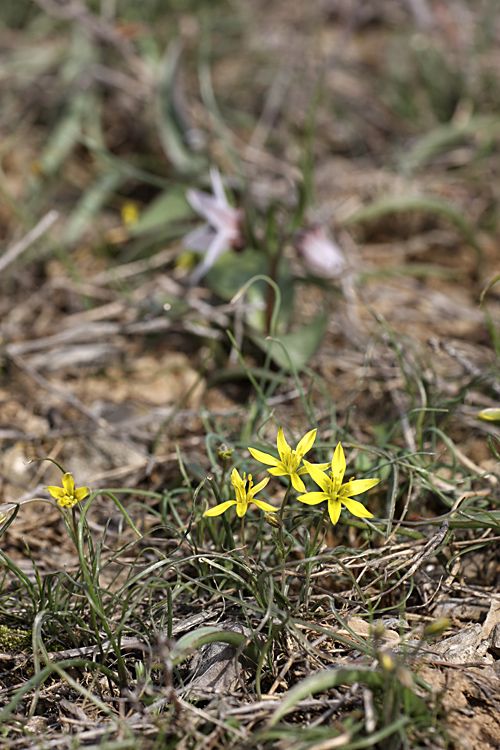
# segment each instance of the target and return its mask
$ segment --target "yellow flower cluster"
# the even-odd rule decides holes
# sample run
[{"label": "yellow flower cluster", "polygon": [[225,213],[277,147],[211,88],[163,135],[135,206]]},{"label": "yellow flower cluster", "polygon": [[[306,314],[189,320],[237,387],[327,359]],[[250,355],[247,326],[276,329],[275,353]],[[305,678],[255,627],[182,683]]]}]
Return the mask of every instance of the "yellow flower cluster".
[{"label": "yellow flower cluster", "polygon": [[[308,505],[315,505],[327,500],[329,516],[334,525],[338,522],[343,504],[355,516],[362,518],[374,517],[360,502],[352,499],[353,496],[361,494],[375,486],[381,480],[374,478],[359,480],[352,479],[343,484],[346,467],[345,454],[339,441],[330,463],[322,464],[312,464],[304,459],[305,454],[309,452],[315,442],[317,430],[310,431],[300,440],[295,449],[288,446],[281,426],[278,431],[277,444],[279,459],[262,451],[249,447],[252,457],[261,463],[273,467],[267,470],[271,475],[288,477],[292,487],[300,494],[297,499]],[[251,475],[241,477],[235,468],[231,476],[236,499],[222,503],[206,512],[205,516],[218,516],[235,504],[238,517],[243,517],[252,502],[264,511],[277,511],[275,507],[256,499],[255,495],[267,485],[269,477],[254,487]],[[308,492],[301,477],[307,473],[319,487],[319,491]],[[325,474],[325,468],[330,470]]]}]

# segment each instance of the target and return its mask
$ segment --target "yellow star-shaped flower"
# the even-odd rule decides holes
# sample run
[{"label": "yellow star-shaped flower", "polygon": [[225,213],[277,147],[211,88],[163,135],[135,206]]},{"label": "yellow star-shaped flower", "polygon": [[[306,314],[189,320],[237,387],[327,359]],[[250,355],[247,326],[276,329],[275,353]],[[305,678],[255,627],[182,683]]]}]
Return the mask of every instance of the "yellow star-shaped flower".
[{"label": "yellow star-shaped flower", "polygon": [[236,499],[224,502],[206,511],[203,515],[211,517],[223,514],[231,506],[236,505],[236,510],[237,514],[240,518],[245,515],[250,504],[253,503],[262,510],[269,512],[276,512],[275,507],[263,501],[255,499],[255,495],[263,489],[269,481],[269,476],[254,487],[252,475],[247,476],[244,471],[242,478],[235,467],[231,474],[231,482],[235,492]]},{"label": "yellow star-shaped flower", "polygon": [[62,483],[63,487],[51,486],[43,488],[46,490],[56,499],[58,505],[62,507],[71,508],[78,502],[82,500],[89,494],[90,490],[88,487],[84,487],[76,489],[73,477],[70,473],[65,473],[62,478]]},{"label": "yellow star-shaped flower", "polygon": [[329,516],[333,524],[337,523],[340,516],[342,504],[354,515],[361,518],[373,518],[372,514],[358,501],[351,499],[353,495],[359,495],[379,483],[380,479],[350,480],[343,485],[343,480],[346,467],[345,455],[342,447],[339,442],[333,456],[329,475],[323,472],[316,466],[304,461],[307,471],[322,491],[311,492],[298,496],[298,500],[309,505],[315,505],[327,500]]},{"label": "yellow star-shaped flower", "polygon": [[316,438],[317,429],[315,429],[307,433],[299,442],[295,450],[292,450],[286,441],[282,428],[280,426],[277,437],[277,446],[280,459],[256,449],[249,447],[248,449],[253,457],[258,461],[267,465],[270,465],[274,468],[268,469],[269,473],[275,476],[288,476],[295,490],[299,492],[305,492],[306,488],[299,476],[309,471],[304,467],[300,467],[303,457],[312,447]]}]

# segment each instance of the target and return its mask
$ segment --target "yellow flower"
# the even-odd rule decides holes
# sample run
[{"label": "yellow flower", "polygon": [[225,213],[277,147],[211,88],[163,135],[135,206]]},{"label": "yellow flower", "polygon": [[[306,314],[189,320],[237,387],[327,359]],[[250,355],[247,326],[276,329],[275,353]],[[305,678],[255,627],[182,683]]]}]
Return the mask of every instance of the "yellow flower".
[{"label": "yellow flower", "polygon": [[315,466],[306,461],[304,463],[307,471],[316,483],[320,486],[322,491],[310,492],[296,498],[307,505],[315,505],[328,499],[328,510],[332,523],[336,524],[340,516],[342,503],[353,515],[362,518],[370,518],[374,516],[359,502],[350,498],[354,495],[361,494],[379,483],[380,479],[350,480],[344,484],[342,483],[346,467],[345,455],[342,447],[339,442],[333,456],[329,476]]},{"label": "yellow flower", "polygon": [[126,201],[123,205],[121,209],[121,214],[122,220],[126,227],[130,227],[134,226],[138,221],[140,216],[139,207],[135,202],[131,201]]},{"label": "yellow flower", "polygon": [[249,505],[253,503],[263,510],[275,512],[277,508],[265,502],[255,499],[255,495],[263,489],[269,481],[269,476],[254,487],[252,475],[247,476],[244,471],[242,478],[235,467],[231,474],[231,482],[235,492],[236,499],[224,502],[205,512],[204,516],[218,516],[225,512],[231,506],[236,505],[236,509],[237,515],[241,518],[246,514]]},{"label": "yellow flower", "polygon": [[309,432],[300,440],[295,450],[292,450],[286,441],[282,428],[280,427],[278,432],[277,441],[277,446],[280,458],[280,460],[268,454],[256,449],[249,447],[248,449],[253,457],[258,461],[267,465],[273,466],[273,468],[268,469],[269,473],[275,476],[288,476],[295,490],[299,492],[305,492],[306,488],[300,476],[308,471],[304,466],[300,469],[300,465],[304,455],[312,448],[315,440],[317,431],[316,429]]},{"label": "yellow flower", "polygon": [[71,508],[78,502],[84,499],[89,494],[90,490],[88,487],[84,487],[75,489],[75,484],[72,475],[69,473],[65,473],[62,478],[62,488],[55,486],[44,487],[56,500],[58,505],[62,507]]}]

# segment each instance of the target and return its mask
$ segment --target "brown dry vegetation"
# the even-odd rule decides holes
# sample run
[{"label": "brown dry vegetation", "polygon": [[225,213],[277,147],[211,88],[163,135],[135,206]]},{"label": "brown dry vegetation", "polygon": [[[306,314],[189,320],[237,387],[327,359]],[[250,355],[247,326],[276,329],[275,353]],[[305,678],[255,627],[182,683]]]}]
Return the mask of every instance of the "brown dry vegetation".
[{"label": "brown dry vegetation", "polygon": [[[0,240],[0,496],[3,519],[20,509],[1,539],[5,565],[0,600],[0,694],[6,747],[69,747],[109,741],[109,748],[368,747],[428,747],[478,750],[500,746],[500,608],[498,602],[498,427],[477,419],[480,410],[498,405],[499,287],[481,293],[500,272],[498,240],[500,137],[498,55],[500,15],[494,2],[298,0],[148,4],[37,0],[0,7]],[[246,590],[216,570],[228,551],[226,538],[202,525],[201,512],[217,501],[204,477],[217,471],[216,449],[224,441],[248,464],[247,444],[274,446],[278,424],[295,440],[317,425],[319,462],[341,438],[358,476],[376,463],[383,481],[369,502],[384,534],[368,536],[364,524],[330,526],[306,587],[300,544],[289,558],[291,629],[278,593],[268,614]],[[213,276],[190,287],[181,238],[196,224],[181,198],[188,187],[205,187],[211,163],[218,163],[263,247],[280,245],[293,274],[295,298],[280,332],[296,331],[326,312],[325,336],[296,375],[266,359],[241,306],[220,295]],[[110,628],[124,622],[122,653],[128,676],[127,688],[82,665],[61,667],[9,710],[10,700],[46,665],[85,656],[117,669],[103,629],[99,656],[89,612],[61,594],[81,563],[58,510],[42,487],[60,483],[60,472],[47,456],[72,473],[79,487],[126,489],[119,496],[144,538],[137,538],[107,495],[98,495],[87,514],[91,535],[103,543],[99,589],[129,597],[134,616],[111,607]],[[233,624],[268,652],[258,688],[251,658],[236,664],[230,644],[219,674],[199,672],[204,647],[171,675],[171,645],[198,626],[215,625],[233,633]],[[347,256],[347,271],[336,281],[310,279],[283,227],[298,208],[300,184],[307,185],[304,225],[325,224]],[[302,680],[331,667],[352,669],[351,680],[297,696],[295,707],[273,730],[272,716]],[[131,200],[143,216],[162,192],[169,193],[164,221],[141,233],[123,222],[120,211]],[[167,559],[150,591],[127,593],[133,575]],[[63,615],[43,620],[54,604],[48,593],[56,582],[63,603],[82,618],[63,628]],[[250,533],[266,535],[260,555],[280,584],[270,534],[254,518]],[[450,617],[450,630],[430,644],[422,628],[440,617]],[[134,667],[140,661],[160,665],[145,693]],[[265,388],[271,417],[256,396],[252,376]],[[49,652],[33,658],[33,631]],[[29,601],[23,576],[40,592],[38,602]],[[159,714],[147,713],[148,699],[163,701]],[[227,336],[229,328],[244,354],[239,359]],[[14,647],[5,634],[19,630],[21,641]],[[268,492],[276,501],[283,496],[278,483]],[[196,584],[214,578],[211,592]],[[240,550],[239,526],[234,526],[235,547]],[[369,619],[384,625],[377,637]],[[38,238],[27,235],[44,220]]]}]

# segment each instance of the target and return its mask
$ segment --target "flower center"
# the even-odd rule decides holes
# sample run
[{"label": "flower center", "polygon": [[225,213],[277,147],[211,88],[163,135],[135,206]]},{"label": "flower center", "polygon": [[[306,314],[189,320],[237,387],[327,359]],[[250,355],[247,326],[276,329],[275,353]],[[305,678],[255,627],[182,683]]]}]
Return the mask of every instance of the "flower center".
[{"label": "flower center", "polygon": [[287,456],[285,462],[284,462],[286,470],[291,474],[295,473],[298,469],[300,464],[301,458],[302,457],[298,456],[296,450],[292,450],[289,456]]},{"label": "flower center", "polygon": [[331,485],[330,491],[332,498],[337,497],[341,486],[341,480],[330,471],[329,473],[330,477]]},{"label": "flower center", "polygon": [[77,501],[76,497],[67,493],[65,495],[58,500],[58,504],[62,507],[68,507],[70,508],[76,505]]}]

